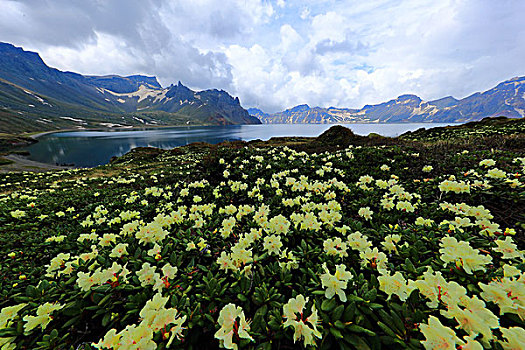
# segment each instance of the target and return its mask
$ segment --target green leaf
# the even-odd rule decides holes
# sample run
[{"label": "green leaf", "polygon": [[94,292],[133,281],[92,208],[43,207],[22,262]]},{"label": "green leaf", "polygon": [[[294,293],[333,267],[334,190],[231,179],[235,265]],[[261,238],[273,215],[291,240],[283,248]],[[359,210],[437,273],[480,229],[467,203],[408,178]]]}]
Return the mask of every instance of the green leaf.
[{"label": "green leaf", "polygon": [[334,322],[334,326],[339,329],[343,330],[345,328],[345,324],[344,324],[339,320],[338,320]]},{"label": "green leaf", "polygon": [[267,342],[259,344],[256,348],[256,350],[271,350],[272,348],[272,343],[270,342]]},{"label": "green leaf", "polygon": [[50,334],[50,339],[51,341],[57,338],[58,337],[58,333],[57,329],[53,329]]},{"label": "green leaf", "polygon": [[0,329],[0,338],[5,337],[17,336],[16,335],[16,329],[11,327],[10,328],[6,328]]},{"label": "green leaf", "polygon": [[321,306],[321,310],[327,312],[329,312],[335,308],[336,304],[336,302],[334,298],[330,299],[326,299],[322,302]]},{"label": "green leaf", "polygon": [[330,328],[330,332],[335,338],[340,339],[344,338],[343,337],[342,333],[337,329],[332,327]]},{"label": "green leaf", "polygon": [[376,299],[377,295],[377,289],[374,287],[364,295],[364,297],[366,300],[373,301]]},{"label": "green leaf", "polygon": [[414,265],[410,259],[408,258],[406,258],[405,261],[405,266],[408,272],[415,273],[417,273],[416,269]]},{"label": "green leaf", "polygon": [[81,319],[81,315],[74,317],[70,319],[62,325],[61,329],[67,329],[71,326],[76,323]]},{"label": "green leaf", "polygon": [[355,315],[356,310],[356,306],[355,302],[351,302],[345,309],[343,316],[343,320],[344,322],[348,322],[352,321]]},{"label": "green leaf", "polygon": [[347,301],[353,301],[360,302],[365,301],[364,299],[356,295],[350,294],[351,295],[347,295]]},{"label": "green leaf", "polygon": [[377,322],[377,323],[380,328],[388,335],[392,337],[396,338],[396,335],[387,325],[380,321]]},{"label": "green leaf", "polygon": [[344,311],[344,305],[339,305],[332,311],[331,316],[332,322],[334,322],[341,319],[341,317]]},{"label": "green leaf", "polygon": [[370,348],[366,342],[360,337],[350,333],[346,333],[344,337],[344,340],[355,347],[356,349],[361,350],[370,350]]},{"label": "green leaf", "polygon": [[111,320],[111,312],[110,314],[109,312],[105,314],[102,319],[102,323],[101,321],[103,327],[106,327],[109,323]]},{"label": "green leaf", "polygon": [[26,295],[31,298],[37,298],[39,296],[39,292],[37,288],[31,285],[30,285],[26,287]]},{"label": "green leaf", "polygon": [[363,333],[370,336],[376,336],[376,333],[360,326],[356,325],[349,325],[345,328],[348,330],[355,333]]},{"label": "green leaf", "polygon": [[105,296],[96,304],[100,306],[104,304],[110,299],[112,295],[110,294],[109,294]]}]

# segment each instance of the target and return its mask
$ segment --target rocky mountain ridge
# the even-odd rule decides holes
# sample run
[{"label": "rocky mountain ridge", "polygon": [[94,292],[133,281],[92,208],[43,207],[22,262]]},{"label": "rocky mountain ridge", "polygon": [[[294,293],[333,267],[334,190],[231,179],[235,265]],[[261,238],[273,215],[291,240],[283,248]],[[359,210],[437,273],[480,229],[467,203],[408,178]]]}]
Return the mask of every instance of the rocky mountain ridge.
[{"label": "rocky mountain ridge", "polygon": [[429,122],[464,122],[481,120],[486,117],[506,116],[512,118],[520,118],[525,116],[525,77],[516,77],[499,84],[495,87],[482,93],[478,92],[459,100],[451,96],[431,101],[423,101],[419,96],[408,94],[399,96],[395,99],[375,105],[365,105],[362,109],[339,108],[331,107],[327,108],[317,107],[311,108],[307,105],[300,105],[277,113],[269,114],[255,108],[248,109],[249,113],[257,117],[264,123],[378,123]]},{"label": "rocky mountain ridge", "polygon": [[259,120],[251,115],[241,106],[240,101],[222,90],[193,91],[180,83],[163,88],[155,77],[136,75],[122,77],[117,75],[99,76],[86,76],[71,72],[64,72],[46,65],[37,52],[30,52],[6,43],[0,43],[0,132],[13,132],[70,128],[107,127],[121,127],[161,125],[197,124],[218,125],[245,124],[260,124]]}]

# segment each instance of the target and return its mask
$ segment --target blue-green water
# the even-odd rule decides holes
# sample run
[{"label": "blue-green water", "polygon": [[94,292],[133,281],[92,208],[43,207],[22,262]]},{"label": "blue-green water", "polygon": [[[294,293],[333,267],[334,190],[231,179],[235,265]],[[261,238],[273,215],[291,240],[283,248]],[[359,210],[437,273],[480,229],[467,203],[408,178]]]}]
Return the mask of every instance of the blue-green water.
[{"label": "blue-green water", "polygon": [[[143,130],[113,131],[78,131],[47,134],[38,138],[39,142],[29,147],[30,159],[51,164],[73,164],[78,167],[91,167],[108,163],[111,157],[120,156],[128,152],[133,148],[146,146],[167,149],[185,145],[194,142],[206,142],[214,144],[224,141],[243,140],[248,141],[258,139],[267,140],[272,137],[293,136],[317,136],[334,125],[322,124],[264,124],[262,125],[206,126],[198,126],[159,128]],[[385,136],[397,136],[407,131],[413,131],[418,129],[449,125],[452,124],[430,123],[407,123],[403,124],[348,124],[344,125],[360,135],[367,135],[372,132]]]}]

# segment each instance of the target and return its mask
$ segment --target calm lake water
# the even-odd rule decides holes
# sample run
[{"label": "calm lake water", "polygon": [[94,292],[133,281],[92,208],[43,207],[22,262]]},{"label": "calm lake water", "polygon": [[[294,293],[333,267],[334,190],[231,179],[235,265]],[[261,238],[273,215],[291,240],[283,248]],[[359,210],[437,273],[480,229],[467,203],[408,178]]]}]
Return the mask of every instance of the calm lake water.
[{"label": "calm lake water", "polygon": [[[29,158],[36,161],[53,164],[73,164],[78,167],[91,167],[108,163],[111,157],[120,156],[128,152],[133,148],[146,146],[167,149],[185,145],[194,142],[206,142],[214,144],[224,141],[244,140],[248,141],[258,139],[267,140],[272,137],[291,136],[318,136],[334,124],[264,124],[262,125],[207,126],[191,126],[122,131],[83,131],[61,132],[44,135],[38,138],[39,142],[27,148],[31,154]],[[412,131],[422,128],[428,128],[449,125],[453,124],[431,123],[406,123],[404,124],[340,124],[350,128],[355,134],[366,135],[373,132],[385,136],[397,136],[407,131]]]}]

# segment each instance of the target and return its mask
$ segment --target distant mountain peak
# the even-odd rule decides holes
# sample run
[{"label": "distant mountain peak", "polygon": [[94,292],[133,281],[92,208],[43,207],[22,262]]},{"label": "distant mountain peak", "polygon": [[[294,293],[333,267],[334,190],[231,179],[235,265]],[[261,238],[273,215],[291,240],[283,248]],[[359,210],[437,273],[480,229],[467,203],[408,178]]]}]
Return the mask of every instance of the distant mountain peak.
[{"label": "distant mountain peak", "polygon": [[416,95],[412,94],[404,94],[397,97],[397,100],[403,100],[401,101],[408,100],[422,101],[421,98]]},{"label": "distant mountain peak", "polygon": [[308,104],[300,104],[288,110],[291,112],[303,112],[309,110],[310,108]]},{"label": "distant mountain peak", "polygon": [[378,122],[382,123],[407,122],[461,122],[481,120],[486,117],[504,116],[514,118],[525,117],[525,77],[513,77],[484,92],[477,92],[461,100],[448,96],[431,101],[424,101],[415,94],[404,94],[386,102],[373,105],[366,105],[360,109],[338,108],[334,107],[326,108],[317,107],[311,108],[306,105],[300,105],[284,111],[267,115],[257,114],[263,123],[363,123]]},{"label": "distant mountain peak", "polygon": [[162,89],[162,86],[158,83],[157,78],[153,76],[137,75],[126,76],[112,75],[106,75],[102,76],[84,76],[89,82],[97,87],[102,88],[118,93],[131,93],[139,90],[141,86],[152,89]]}]

